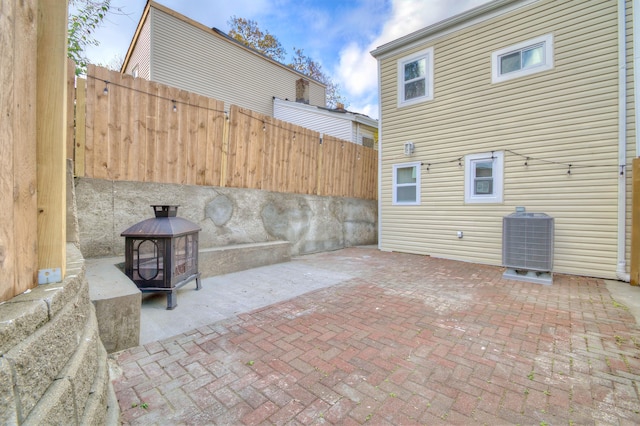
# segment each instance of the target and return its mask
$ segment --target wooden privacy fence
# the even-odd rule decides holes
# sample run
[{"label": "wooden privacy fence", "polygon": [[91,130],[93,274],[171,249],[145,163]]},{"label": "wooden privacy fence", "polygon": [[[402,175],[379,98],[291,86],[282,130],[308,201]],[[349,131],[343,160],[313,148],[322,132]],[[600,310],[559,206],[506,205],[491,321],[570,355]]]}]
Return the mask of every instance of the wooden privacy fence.
[{"label": "wooden privacy fence", "polygon": [[75,175],[101,179],[247,188],[280,192],[377,199],[377,151],[337,138],[321,135],[317,132],[235,106],[225,113],[223,102],[171,87],[90,65],[85,79],[77,79],[74,86],[73,75],[69,76],[69,109],[75,105],[75,119],[69,126],[68,155],[75,160]]}]

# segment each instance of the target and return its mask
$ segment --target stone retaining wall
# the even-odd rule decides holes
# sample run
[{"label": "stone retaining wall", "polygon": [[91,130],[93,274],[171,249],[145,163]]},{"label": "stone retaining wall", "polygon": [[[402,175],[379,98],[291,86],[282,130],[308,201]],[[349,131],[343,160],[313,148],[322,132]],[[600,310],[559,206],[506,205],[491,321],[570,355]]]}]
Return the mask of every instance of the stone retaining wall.
[{"label": "stone retaining wall", "polygon": [[67,273],[63,282],[41,285],[0,305],[0,424],[118,424],[119,409],[108,374],[107,353],[98,336],[98,328],[94,308],[89,298],[88,285],[85,277],[84,260],[79,250],[72,244],[67,244]]},{"label": "stone retaining wall", "polygon": [[358,245],[368,245],[377,243],[377,201],[347,198],[278,193],[258,190],[135,182],[114,181],[84,178],[77,178],[75,190],[80,233],[79,237],[82,253],[86,258],[124,255],[124,238],[119,234],[131,225],[153,216],[152,204],[169,204],[180,205],[177,215],[199,224],[202,229],[199,239],[200,249],[282,240],[291,242],[291,255],[297,255],[343,248]]}]

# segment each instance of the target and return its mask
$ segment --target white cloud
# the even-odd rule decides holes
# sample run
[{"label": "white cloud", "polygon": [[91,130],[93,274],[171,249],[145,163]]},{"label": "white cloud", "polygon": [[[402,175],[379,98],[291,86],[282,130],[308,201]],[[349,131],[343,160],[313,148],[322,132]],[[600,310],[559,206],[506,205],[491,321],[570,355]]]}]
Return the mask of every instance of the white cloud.
[{"label": "white cloud", "polygon": [[[334,73],[347,98],[351,99],[353,104],[363,103],[358,100],[363,97],[370,98],[373,93],[377,97],[378,78],[377,73],[377,61],[370,55],[370,51],[384,44],[479,5],[485,3],[490,0],[457,0],[453,2],[449,0],[392,0],[391,15],[383,25],[379,34],[367,44],[361,44],[351,43],[340,51],[340,58],[337,68]],[[351,106],[354,111],[362,112]],[[374,112],[377,117],[377,105]]]}]

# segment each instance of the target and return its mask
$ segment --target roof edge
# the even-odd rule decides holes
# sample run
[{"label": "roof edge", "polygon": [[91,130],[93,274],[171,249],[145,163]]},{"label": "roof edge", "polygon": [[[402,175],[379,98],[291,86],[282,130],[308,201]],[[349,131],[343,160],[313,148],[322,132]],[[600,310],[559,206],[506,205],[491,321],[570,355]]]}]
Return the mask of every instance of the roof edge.
[{"label": "roof edge", "polygon": [[461,13],[391,41],[378,47],[370,52],[373,57],[378,59],[390,53],[417,42],[443,34],[490,19],[501,14],[506,13],[517,8],[533,3],[540,0],[494,0]]},{"label": "roof edge", "polygon": [[124,73],[128,64],[134,49],[137,43],[140,34],[149,13],[151,0],[147,0],[147,2],[137,26],[133,37],[131,41],[128,49],[120,69],[120,73]]},{"label": "roof edge", "polygon": [[329,116],[333,118],[342,119],[347,121],[356,122],[376,128],[378,127],[378,120],[372,118],[364,114],[346,110],[341,111],[333,110],[329,108],[301,103],[276,97],[273,97],[274,104],[279,103],[291,108],[315,112],[325,116]]}]

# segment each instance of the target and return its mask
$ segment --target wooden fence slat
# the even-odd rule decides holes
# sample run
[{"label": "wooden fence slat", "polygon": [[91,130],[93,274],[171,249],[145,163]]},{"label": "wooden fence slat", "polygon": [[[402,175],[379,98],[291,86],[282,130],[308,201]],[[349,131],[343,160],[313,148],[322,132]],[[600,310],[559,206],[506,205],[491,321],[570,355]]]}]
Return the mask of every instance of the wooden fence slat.
[{"label": "wooden fence slat", "polygon": [[141,94],[147,91],[146,80],[139,78],[133,78],[131,85],[131,101],[132,105],[131,114],[132,119],[130,148],[128,158],[129,163],[127,180],[138,181],[144,180],[146,168],[146,150],[145,146],[146,134],[146,126],[147,106],[148,96]]},{"label": "wooden fence slat", "polygon": [[159,126],[158,105],[158,84],[154,82],[148,82],[148,88],[146,126],[145,148],[146,160],[145,181],[150,182],[159,182],[159,175],[156,169],[156,159],[158,155],[157,149],[158,141],[158,132],[157,130]]},{"label": "wooden fence slat", "polygon": [[[94,113],[92,118],[94,123],[93,132],[92,168],[93,174],[91,177],[102,179],[109,179],[112,173],[109,169],[109,153],[110,149],[108,133],[109,129],[109,97],[112,91],[105,82],[109,76],[105,69],[98,67],[94,67],[95,86],[92,95],[94,102]],[[103,93],[106,87],[107,93]]]},{"label": "wooden fence slat", "polygon": [[120,74],[119,84],[123,85],[118,90],[121,97],[121,107],[119,110],[121,115],[120,134],[120,143],[121,147],[120,160],[120,179],[125,180],[138,180],[137,169],[138,171],[138,152],[137,141],[134,136],[136,132],[136,97],[133,88],[134,81],[132,75]]},{"label": "wooden fence slat", "polygon": [[95,157],[95,127],[97,123],[95,121],[96,97],[96,78],[89,78],[95,75],[95,66],[90,64],[87,67],[86,91],[85,104],[85,133],[84,154],[85,172],[84,176],[89,177],[95,177],[93,166],[93,160]]},{"label": "wooden fence slat", "polygon": [[189,133],[188,129],[189,115],[190,110],[189,105],[189,97],[188,92],[181,90],[176,93],[177,109],[177,131],[175,143],[176,149],[176,160],[175,183],[186,184],[190,173],[189,167],[189,150],[188,146],[189,140]]},{"label": "wooden fence slat", "polygon": [[109,171],[108,175],[110,179],[119,180],[124,180],[122,170],[127,167],[124,163],[125,142],[123,140],[123,130],[129,118],[130,105],[127,101],[128,90],[123,87],[122,82],[121,73],[110,76],[112,84],[109,91],[108,104],[109,115],[108,128],[108,138],[111,149],[109,149],[109,163],[108,167]]},{"label": "wooden fence slat", "polygon": [[66,153],[66,158],[70,159],[74,159],[74,114],[76,94],[75,75],[75,64],[71,59],[67,59],[67,97],[66,101],[67,115],[67,130]]},{"label": "wooden fence slat", "polygon": [[75,114],[75,118],[74,163],[75,176],[85,177],[85,157],[86,135],[86,79],[77,78]]},{"label": "wooden fence slat", "polygon": [[185,183],[189,185],[195,185],[198,177],[198,151],[206,152],[203,146],[201,148],[198,138],[198,95],[187,95],[188,105],[186,105],[187,109],[187,118],[186,127],[183,131],[186,135],[186,152],[187,154],[185,172],[186,172]]}]

